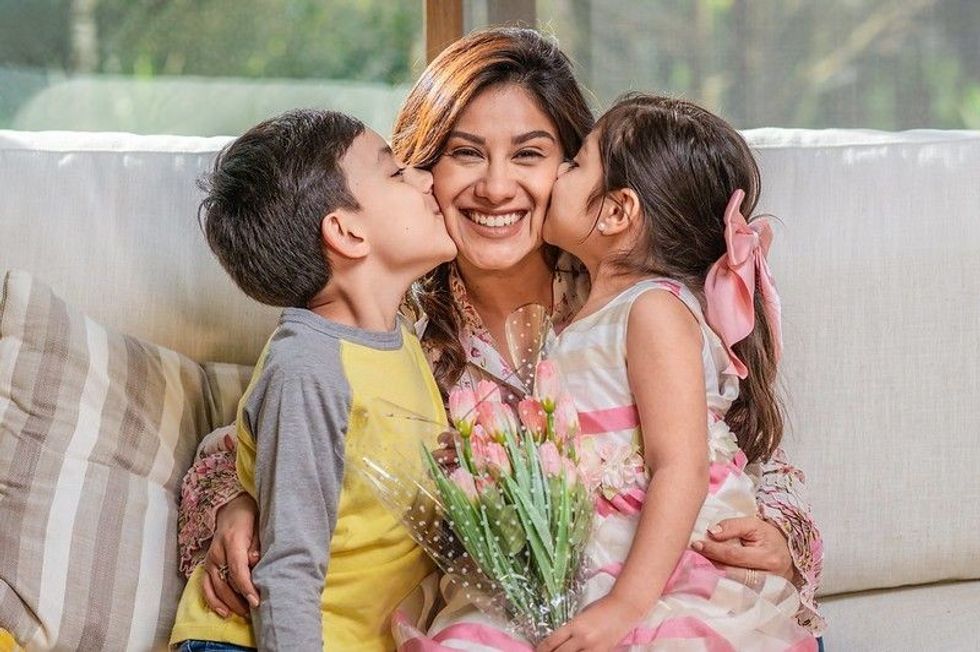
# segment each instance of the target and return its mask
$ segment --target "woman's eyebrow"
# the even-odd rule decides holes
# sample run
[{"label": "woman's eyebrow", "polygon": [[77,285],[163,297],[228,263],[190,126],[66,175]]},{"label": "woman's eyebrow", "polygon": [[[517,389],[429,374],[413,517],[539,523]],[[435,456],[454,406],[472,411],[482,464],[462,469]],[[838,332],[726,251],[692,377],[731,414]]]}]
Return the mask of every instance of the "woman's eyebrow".
[{"label": "woman's eyebrow", "polygon": [[[512,144],[519,145],[537,138],[546,138],[553,142],[557,142],[555,137],[547,131],[541,130],[536,130],[512,137]],[[457,137],[482,146],[486,145],[486,140],[482,137],[466,132],[458,130],[452,130],[449,135],[450,138]]]},{"label": "woman's eyebrow", "polygon": [[556,143],[555,137],[549,132],[542,130],[536,130],[514,137],[512,140],[513,144],[518,145],[537,138],[546,138]]}]

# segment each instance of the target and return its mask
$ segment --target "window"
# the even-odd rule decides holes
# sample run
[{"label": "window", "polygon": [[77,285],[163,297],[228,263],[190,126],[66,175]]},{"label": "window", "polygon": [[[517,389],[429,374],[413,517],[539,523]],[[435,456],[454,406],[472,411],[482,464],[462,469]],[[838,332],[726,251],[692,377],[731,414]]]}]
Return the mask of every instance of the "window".
[{"label": "window", "polygon": [[519,20],[555,34],[564,50],[573,58],[580,81],[594,93],[599,111],[627,89],[670,94],[693,99],[722,114],[739,127],[856,127],[895,130],[914,128],[980,128],[980,3],[975,0],[829,0],[818,2],[775,0],[540,0],[533,2],[466,0],[466,28],[507,20]]},{"label": "window", "polygon": [[327,107],[354,113],[384,135],[389,132],[398,107],[424,64],[423,3],[380,0],[30,0],[0,0],[0,128],[89,130],[198,135],[236,135],[262,119],[294,107]]}]

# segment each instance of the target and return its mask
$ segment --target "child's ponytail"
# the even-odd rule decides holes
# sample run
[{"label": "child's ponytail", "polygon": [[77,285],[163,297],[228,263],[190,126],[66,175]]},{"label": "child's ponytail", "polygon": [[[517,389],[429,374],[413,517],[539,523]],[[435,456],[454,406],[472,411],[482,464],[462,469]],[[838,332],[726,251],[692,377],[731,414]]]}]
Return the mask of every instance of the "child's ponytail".
[{"label": "child's ponytail", "polygon": [[780,444],[784,427],[782,410],[777,391],[777,373],[776,342],[771,330],[763,299],[757,291],[754,301],[756,313],[755,327],[748,337],[733,346],[734,352],[743,362],[747,370],[747,376],[739,381],[739,396],[729,409],[725,420],[735,434],[741,448],[750,461],[768,459]]}]

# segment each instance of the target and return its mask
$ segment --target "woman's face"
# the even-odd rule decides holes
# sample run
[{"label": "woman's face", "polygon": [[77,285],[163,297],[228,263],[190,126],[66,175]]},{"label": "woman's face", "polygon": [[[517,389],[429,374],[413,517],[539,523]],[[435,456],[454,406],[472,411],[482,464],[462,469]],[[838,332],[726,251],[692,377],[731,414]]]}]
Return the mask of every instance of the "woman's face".
[{"label": "woman's face", "polygon": [[432,168],[435,196],[444,214],[448,232],[457,245],[460,259],[472,267],[485,270],[507,270],[543,246],[541,230],[551,191],[563,154],[555,124],[519,85],[505,85],[487,89],[471,100],[460,116],[450,135],[440,159]]}]

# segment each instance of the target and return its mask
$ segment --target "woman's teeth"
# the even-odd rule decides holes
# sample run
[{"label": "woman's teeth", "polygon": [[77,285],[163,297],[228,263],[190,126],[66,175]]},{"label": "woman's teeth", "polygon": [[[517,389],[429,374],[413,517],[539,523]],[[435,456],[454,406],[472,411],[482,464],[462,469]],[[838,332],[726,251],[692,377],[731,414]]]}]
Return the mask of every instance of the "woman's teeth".
[{"label": "woman's teeth", "polygon": [[497,215],[489,215],[473,211],[469,211],[465,213],[467,218],[483,226],[492,227],[503,227],[512,225],[524,217],[526,212],[519,212]]}]

